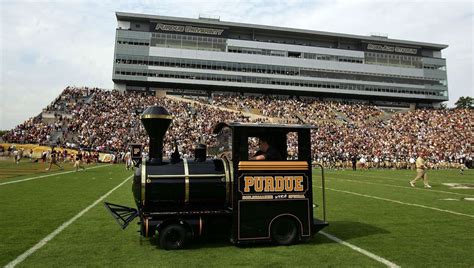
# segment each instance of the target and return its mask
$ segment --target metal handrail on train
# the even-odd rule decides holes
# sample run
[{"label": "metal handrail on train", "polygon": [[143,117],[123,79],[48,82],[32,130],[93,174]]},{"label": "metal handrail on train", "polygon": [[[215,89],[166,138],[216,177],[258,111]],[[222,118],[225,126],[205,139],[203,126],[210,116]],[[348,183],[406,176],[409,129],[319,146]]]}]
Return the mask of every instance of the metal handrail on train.
[{"label": "metal handrail on train", "polygon": [[326,205],[325,188],[325,184],[324,169],[323,165],[319,163],[314,163],[314,165],[319,166],[321,169],[322,178],[321,176],[322,188],[322,192],[323,210],[323,219],[325,223],[326,221]]}]

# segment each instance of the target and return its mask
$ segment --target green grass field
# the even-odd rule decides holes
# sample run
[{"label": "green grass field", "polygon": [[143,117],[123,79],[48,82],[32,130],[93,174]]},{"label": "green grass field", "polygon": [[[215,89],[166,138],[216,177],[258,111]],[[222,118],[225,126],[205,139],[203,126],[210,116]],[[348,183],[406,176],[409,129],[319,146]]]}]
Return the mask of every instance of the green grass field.
[{"label": "green grass field", "polygon": [[[15,164],[13,158],[0,158],[0,182],[7,178],[17,177],[21,176],[30,175],[37,175],[42,174],[46,175],[60,169],[56,166],[52,167],[51,171],[44,170],[49,167],[49,163],[42,163],[41,160],[37,163],[33,163],[28,159],[22,159],[19,164]],[[72,170],[72,164],[66,163],[65,165],[61,164],[67,170]]]},{"label": "green grass field", "polygon": [[[136,267],[151,266],[225,267],[233,265],[278,267],[283,266],[342,266],[349,267],[386,266],[380,262],[318,233],[311,242],[290,246],[279,246],[261,245],[246,247],[236,247],[226,241],[194,241],[188,249],[177,251],[166,251],[159,249],[154,241],[140,238],[137,225],[133,224],[124,231],[121,230],[100,202],[93,206],[79,217],[79,213],[126,180],[124,184],[112,191],[103,201],[132,206],[131,180],[127,180],[132,174],[121,165],[104,165],[78,172],[69,172],[73,167],[67,166],[65,171],[55,170],[46,174],[41,164],[25,162],[17,166],[11,162],[0,161],[0,175],[8,175],[0,179],[0,266],[6,265],[41,241],[63,224],[76,216],[76,219],[21,262],[18,266],[62,267],[67,266],[132,266]],[[355,171],[326,171],[327,215],[330,226],[322,231],[402,267],[474,267],[474,201],[469,201],[474,195],[474,189],[452,189],[442,183],[474,183],[474,170],[467,170],[463,176],[456,170],[428,171],[432,189],[424,189],[421,182],[413,189],[407,182],[416,174],[412,171],[381,170]],[[319,170],[314,170],[315,203],[321,204]],[[320,207],[315,212],[321,217]]]}]

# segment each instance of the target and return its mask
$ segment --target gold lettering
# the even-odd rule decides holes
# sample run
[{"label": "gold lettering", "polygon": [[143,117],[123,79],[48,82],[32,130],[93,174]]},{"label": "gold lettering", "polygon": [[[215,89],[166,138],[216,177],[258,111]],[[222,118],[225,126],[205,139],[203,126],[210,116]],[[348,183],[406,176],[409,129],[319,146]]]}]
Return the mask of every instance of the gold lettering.
[{"label": "gold lettering", "polygon": [[282,192],[284,189],[284,178],[281,176],[276,176],[275,179],[275,191],[278,192]]},{"label": "gold lettering", "polygon": [[303,177],[301,176],[296,176],[295,179],[295,183],[294,190],[297,191],[303,191],[303,187],[302,183],[303,181]]},{"label": "gold lettering", "polygon": [[244,179],[245,183],[244,192],[250,192],[250,186],[253,186],[254,184],[254,178],[251,176],[245,176]]},{"label": "gold lettering", "polygon": [[[303,184],[304,180],[303,176],[254,176],[244,176],[244,192],[248,194],[252,190],[259,193],[262,192],[290,192],[294,191],[297,192],[301,192],[305,189]],[[250,188],[253,187],[253,189]]]},{"label": "gold lettering", "polygon": [[261,177],[254,177],[255,184],[254,186],[255,192],[262,192],[263,190],[263,178]]},{"label": "gold lettering", "polygon": [[274,183],[275,181],[273,177],[271,176],[267,176],[263,179],[265,179],[265,186],[264,191],[267,192],[273,192],[274,190]]},{"label": "gold lettering", "polygon": [[293,177],[291,176],[287,176],[283,177],[285,178],[285,191],[289,192],[292,191],[293,191]]}]

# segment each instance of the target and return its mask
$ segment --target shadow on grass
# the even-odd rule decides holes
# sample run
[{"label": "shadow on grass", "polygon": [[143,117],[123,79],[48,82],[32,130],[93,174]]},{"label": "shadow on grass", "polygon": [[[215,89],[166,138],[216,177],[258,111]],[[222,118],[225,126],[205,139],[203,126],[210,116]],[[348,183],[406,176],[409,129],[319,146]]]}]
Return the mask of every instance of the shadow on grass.
[{"label": "shadow on grass", "polygon": [[[228,236],[224,235],[217,236],[213,235],[214,236],[208,236],[195,239],[189,239],[184,249],[182,250],[196,250],[206,248],[222,248],[226,247],[233,246],[233,245],[230,241]],[[150,238],[147,242],[156,247],[156,248],[161,250],[158,239],[155,236],[154,238]]]},{"label": "shadow on grass", "polygon": [[[373,225],[361,222],[345,221],[334,221],[329,223],[329,228],[322,230],[342,240],[347,241],[356,238],[364,237],[374,235],[382,234],[386,234],[391,233],[384,229],[377,227]],[[310,243],[335,243],[334,241],[327,239],[322,240],[317,238],[312,240]]]},{"label": "shadow on grass", "polygon": [[[330,229],[324,229],[322,230],[340,239],[346,241],[356,238],[374,235],[391,233],[386,230],[366,223],[347,221],[335,221],[330,223]],[[230,242],[229,233],[222,233],[212,234],[196,239],[190,239],[187,244],[184,250],[196,250],[206,248],[221,248],[235,246],[239,248],[259,248],[274,247],[275,243],[267,242],[252,243],[240,245],[235,245]],[[297,243],[300,244],[306,244],[313,245],[331,243],[337,243],[321,235],[316,235],[308,241]],[[146,241],[159,249],[161,249],[157,238],[153,238]]]}]

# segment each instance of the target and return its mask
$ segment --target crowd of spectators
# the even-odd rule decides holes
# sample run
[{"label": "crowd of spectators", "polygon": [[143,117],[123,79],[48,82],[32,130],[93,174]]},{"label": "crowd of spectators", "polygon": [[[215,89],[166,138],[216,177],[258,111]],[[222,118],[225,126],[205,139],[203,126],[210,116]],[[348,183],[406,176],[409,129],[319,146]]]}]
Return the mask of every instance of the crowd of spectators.
[{"label": "crowd of spectators", "polygon": [[[212,131],[216,123],[224,121],[253,121],[241,112],[252,112],[268,118],[287,119],[316,126],[311,136],[314,160],[332,165],[336,163],[344,163],[355,157],[367,162],[385,166],[389,163],[407,163],[421,151],[426,149],[430,161],[437,163],[459,162],[473,156],[472,145],[474,138],[474,109],[420,109],[396,113],[388,118],[383,111],[372,105],[359,103],[345,103],[304,98],[292,98],[261,96],[243,96],[215,95],[211,100],[200,103],[184,101],[164,97],[160,98],[146,93],[109,91],[96,88],[83,88],[69,87],[43,111],[56,114],[56,122],[46,123],[39,116],[28,120],[3,136],[6,141],[20,143],[47,143],[55,131],[62,130],[62,145],[75,146],[103,152],[123,152],[130,143],[148,144],[148,138],[139,119],[140,113],[149,105],[163,105],[175,117],[165,137],[164,147],[165,155],[169,156],[174,150],[175,141],[184,157],[190,157],[197,142],[201,141],[212,147],[216,141]],[[295,137],[290,137],[288,142],[289,146],[289,157],[295,158],[297,148]],[[224,111],[221,107],[229,108]]]},{"label": "crowd of spectators", "polygon": [[144,93],[111,91],[83,88],[66,88],[60,96],[43,111],[56,114],[61,114],[54,123],[46,124],[38,117],[31,119],[7,133],[3,138],[7,141],[17,143],[33,143],[48,144],[48,142],[57,143],[49,139],[53,131],[63,130],[63,136],[72,137],[60,141],[67,147],[79,147],[104,152],[115,152],[124,151],[130,143],[148,144],[148,138],[138,116],[147,107],[153,105],[162,105],[172,114],[174,119],[165,137],[164,148],[168,156],[173,152],[175,141],[184,156],[190,156],[195,144],[200,140],[207,143],[213,144],[216,138],[212,134],[213,127],[220,121],[235,121],[248,122],[249,118],[244,116],[239,112],[231,112],[214,108],[208,105],[181,101],[176,101],[169,98],[160,98]]},{"label": "crowd of spectators", "polygon": [[[474,138],[474,111],[470,109],[420,109],[397,113],[387,119],[383,111],[372,105],[357,103],[345,103],[330,101],[322,101],[311,99],[282,98],[263,96],[249,96],[220,96],[213,99],[213,104],[227,106],[231,104],[240,109],[244,107],[260,110],[263,115],[271,117],[303,119],[303,122],[316,126],[318,130],[312,131],[312,150],[315,161],[328,163],[349,162],[354,157],[369,162],[376,162],[386,166],[390,163],[398,163],[409,162],[410,158],[414,158],[420,151],[427,150],[430,159],[433,163],[452,162],[460,162],[473,156],[472,145]],[[294,141],[289,140],[289,147],[295,148]]]},{"label": "crowd of spectators", "polygon": [[49,124],[45,123],[38,117],[34,117],[29,119],[15,128],[5,134],[2,139],[9,142],[18,143],[31,143],[44,144],[50,139],[50,135],[54,128],[55,124],[53,123]]}]

